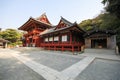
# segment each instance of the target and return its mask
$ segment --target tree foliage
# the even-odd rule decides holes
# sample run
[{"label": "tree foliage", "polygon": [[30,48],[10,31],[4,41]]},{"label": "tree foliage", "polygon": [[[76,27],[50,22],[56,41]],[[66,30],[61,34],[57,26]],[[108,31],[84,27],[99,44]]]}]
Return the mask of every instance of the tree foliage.
[{"label": "tree foliage", "polygon": [[116,38],[117,42],[117,44],[119,48],[119,53],[120,51],[120,19],[116,16],[112,14],[108,13],[104,13],[99,15],[95,18],[86,20],[85,20],[80,23],[79,26],[83,29],[87,31],[92,30],[97,28],[98,29],[109,30],[116,31],[116,32],[117,38],[116,36],[117,40]]},{"label": "tree foliage", "polygon": [[120,21],[117,17],[112,15],[108,13],[103,13],[105,14],[101,14],[98,16],[98,20],[102,21],[101,22],[98,27],[101,29],[113,30],[117,30],[120,26]]},{"label": "tree foliage", "polygon": [[105,6],[106,4],[105,10],[111,14],[115,15],[116,16],[120,19],[120,0],[103,0],[102,2]]},{"label": "tree foliage", "polygon": [[117,43],[119,43],[120,41],[120,19],[115,16],[108,13],[103,13],[105,14],[101,14],[96,17],[95,18],[82,21],[79,25],[81,28],[87,31],[92,30],[97,28],[98,29],[108,30],[112,30],[117,32]]},{"label": "tree foliage", "polygon": [[[105,8],[106,12],[108,12],[113,16],[115,16],[119,19],[112,19],[115,20],[111,23],[114,23],[112,25],[110,24],[112,26],[114,24],[116,25],[113,27],[116,27],[112,29],[115,30],[118,32],[117,35],[117,42],[119,49],[120,52],[120,0],[103,0],[102,3],[107,6]],[[111,28],[112,27],[110,27],[110,28]]]},{"label": "tree foliage", "polygon": [[85,20],[83,21],[79,24],[81,28],[82,28],[87,31],[93,29],[93,28],[92,24],[93,26],[92,21],[91,19],[87,19],[89,20]]},{"label": "tree foliage", "polygon": [[87,31],[92,30],[98,28],[99,28],[100,24],[101,26],[102,20],[100,17],[103,15],[99,15],[99,16],[95,18],[82,21],[79,25],[81,28]]},{"label": "tree foliage", "polygon": [[22,35],[21,33],[14,29],[6,29],[5,31],[1,31],[1,32],[0,36],[4,39],[5,39],[13,43],[19,41]]},{"label": "tree foliage", "polygon": [[[95,26],[100,29],[104,29],[116,31],[117,32],[116,36],[117,34],[117,43],[120,50],[120,0],[103,0],[102,2],[105,6],[105,8],[106,12],[102,14],[101,14],[95,18],[91,19],[91,22],[89,24],[93,24],[94,21],[94,26]],[[83,21],[79,24],[80,26],[81,27],[86,30],[89,29],[89,25],[87,25],[88,23],[85,22],[87,21]],[[95,28],[93,27],[91,26],[91,28]],[[85,26],[82,25],[83,23],[84,25]]]},{"label": "tree foliage", "polygon": [[0,30],[0,38],[2,38],[2,32]]}]

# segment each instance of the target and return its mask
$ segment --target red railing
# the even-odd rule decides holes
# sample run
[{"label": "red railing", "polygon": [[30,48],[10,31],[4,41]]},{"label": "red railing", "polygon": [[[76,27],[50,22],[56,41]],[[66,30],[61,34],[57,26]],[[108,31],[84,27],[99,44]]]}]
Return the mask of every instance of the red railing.
[{"label": "red railing", "polygon": [[75,42],[71,43],[65,42],[67,43],[64,42],[62,43],[41,43],[40,47],[42,47],[49,50],[59,50],[64,51],[65,50],[69,50],[73,52],[76,51],[80,51],[81,49],[82,43],[79,43]]},{"label": "red railing", "polygon": [[70,43],[68,42],[62,42],[60,43],[41,43],[41,46],[81,46],[82,44],[83,43],[75,42]]}]

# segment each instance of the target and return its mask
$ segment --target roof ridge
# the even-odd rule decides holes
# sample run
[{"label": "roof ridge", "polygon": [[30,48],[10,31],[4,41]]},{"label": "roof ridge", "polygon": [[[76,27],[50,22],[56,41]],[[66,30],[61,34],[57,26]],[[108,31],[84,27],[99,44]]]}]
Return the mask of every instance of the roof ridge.
[{"label": "roof ridge", "polygon": [[69,25],[73,25],[74,24],[61,16],[61,20],[66,23],[69,23]]},{"label": "roof ridge", "polygon": [[43,13],[43,14],[36,18],[34,18],[34,19],[48,24],[52,25],[49,20],[46,14],[47,13]]}]

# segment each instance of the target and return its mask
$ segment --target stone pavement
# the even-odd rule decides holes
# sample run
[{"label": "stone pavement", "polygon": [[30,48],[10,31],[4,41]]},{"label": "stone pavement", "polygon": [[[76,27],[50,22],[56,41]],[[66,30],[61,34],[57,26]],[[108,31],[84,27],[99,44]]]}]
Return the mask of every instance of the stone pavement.
[{"label": "stone pavement", "polygon": [[116,55],[116,54],[111,52],[109,53],[110,52],[106,53],[90,53],[86,52],[88,53],[79,54],[78,56],[84,56],[95,57],[95,60],[82,72],[80,72],[82,73],[78,75],[74,80],[120,80],[120,55]]},{"label": "stone pavement", "polygon": [[61,72],[59,72],[48,67],[38,63],[34,61],[29,58],[23,56],[17,53],[20,53],[18,52],[11,52],[11,54],[26,65],[32,69],[36,72],[41,75],[47,80],[74,80],[74,78],[86,68],[95,58],[96,57],[88,57],[80,61],[69,68]]},{"label": "stone pavement", "polygon": [[73,79],[77,76],[79,75],[77,74],[80,74],[84,69],[85,71],[86,66],[87,68],[88,66],[95,58],[96,57],[87,57],[77,63],[73,65],[60,73],[63,75],[64,75],[68,76]]},{"label": "stone pavement", "polygon": [[119,55],[114,54],[116,53],[112,54],[107,53],[109,54],[103,53],[100,54],[96,53],[85,53],[77,55],[80,56],[86,56],[99,58],[105,59],[116,60],[120,60],[120,55]]},{"label": "stone pavement", "polygon": [[[6,53],[10,52],[9,53],[20,61],[30,68],[35,72],[43,77],[47,80],[120,80],[120,77],[117,75],[120,75],[119,71],[120,69],[120,57],[115,55],[97,54],[91,54],[87,53],[76,55],[60,54],[62,53],[51,51],[34,51],[30,53],[22,52],[22,53],[19,51],[14,51],[9,49],[8,48]],[[44,59],[51,60],[47,62],[48,63],[49,63],[53,61],[53,64],[62,65],[62,66],[67,65],[66,63],[60,64],[58,64],[60,59],[61,60],[63,57],[63,61],[60,62],[61,63],[66,60],[68,59],[69,60],[67,61],[72,60],[70,61],[75,60],[75,62],[70,62],[73,64],[70,64],[66,67],[60,70],[56,68],[50,67],[49,65],[41,64],[41,58]],[[54,58],[58,63],[54,63]],[[112,75],[116,76],[114,77],[108,77]],[[55,58],[52,57],[56,56],[55,57]],[[51,54],[46,54],[49,53]],[[58,62],[57,60],[58,58]],[[46,63],[46,61],[44,62]],[[41,78],[40,80],[42,80]],[[40,54],[42,55],[39,55]],[[43,57],[40,57],[41,56]]]},{"label": "stone pavement", "polygon": [[36,62],[49,67],[58,71],[62,71],[67,68],[76,63],[83,59],[85,57],[80,56],[82,57],[78,57],[75,55],[70,55],[58,52],[59,51],[32,51],[28,53],[25,52],[21,53],[19,53],[19,54],[25,57],[27,57],[31,59]]},{"label": "stone pavement", "polygon": [[1,49],[0,50],[0,80],[45,80],[42,76],[35,72],[27,66],[20,61],[15,58],[11,55],[8,53],[10,53],[9,50]]},{"label": "stone pavement", "polygon": [[90,66],[86,68],[82,73],[77,76],[74,80],[120,80],[120,61],[111,60],[103,59],[96,59],[89,65]]}]

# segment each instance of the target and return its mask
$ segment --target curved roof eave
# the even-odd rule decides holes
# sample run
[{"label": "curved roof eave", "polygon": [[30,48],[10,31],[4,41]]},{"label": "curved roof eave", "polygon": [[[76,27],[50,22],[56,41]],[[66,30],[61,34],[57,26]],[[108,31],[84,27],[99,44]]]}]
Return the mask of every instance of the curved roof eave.
[{"label": "curved roof eave", "polygon": [[44,35],[56,32],[61,31],[74,27],[78,28],[81,32],[82,30],[82,33],[85,33],[85,31],[84,31],[80,28],[78,26],[76,22],[72,24],[72,26],[67,27],[55,30],[55,28],[51,28],[46,31],[42,31],[44,32],[40,33],[40,37],[42,35]]},{"label": "curved roof eave", "polygon": [[34,19],[34,18],[31,17],[28,19],[29,20],[25,22],[22,26],[17,29],[21,30],[25,30],[25,26],[31,22],[29,21],[34,21],[40,23],[41,25],[41,23],[51,27],[53,26],[50,24],[45,23]]},{"label": "curved roof eave", "polygon": [[96,29],[98,30],[94,30],[87,32],[88,33],[84,34],[84,37],[90,36],[90,35],[95,33],[100,32],[108,34],[115,35],[117,33],[115,31],[109,30],[100,30]]}]

